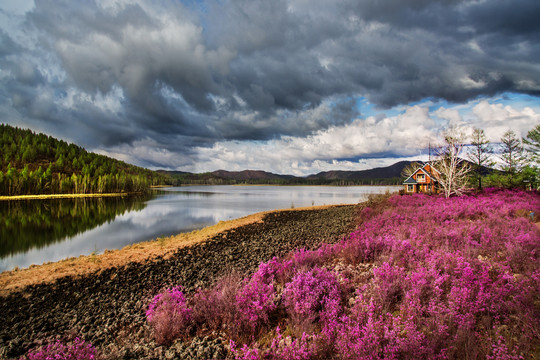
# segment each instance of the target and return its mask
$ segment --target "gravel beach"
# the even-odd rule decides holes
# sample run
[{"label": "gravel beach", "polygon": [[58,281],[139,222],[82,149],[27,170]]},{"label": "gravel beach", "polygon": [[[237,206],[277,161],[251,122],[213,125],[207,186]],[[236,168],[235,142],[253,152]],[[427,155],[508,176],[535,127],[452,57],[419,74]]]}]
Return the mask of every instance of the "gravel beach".
[{"label": "gravel beach", "polygon": [[18,358],[31,348],[55,339],[69,340],[78,336],[91,343],[108,359],[217,359],[226,357],[225,341],[217,333],[214,337],[196,338],[187,343],[178,341],[169,347],[158,346],[153,341],[146,324],[144,313],[151,298],[163,288],[182,285],[188,294],[196,289],[210,286],[215,280],[232,271],[248,274],[256,269],[259,263],[270,260],[273,256],[282,256],[297,248],[313,249],[324,243],[335,243],[355,229],[358,213],[358,205],[348,205],[311,210],[295,210],[267,213],[262,221],[246,225],[220,233],[207,241],[178,249],[172,256],[158,257],[142,263],[134,262],[96,272],[90,275],[58,278],[54,283],[32,285],[0,298],[0,358]]}]

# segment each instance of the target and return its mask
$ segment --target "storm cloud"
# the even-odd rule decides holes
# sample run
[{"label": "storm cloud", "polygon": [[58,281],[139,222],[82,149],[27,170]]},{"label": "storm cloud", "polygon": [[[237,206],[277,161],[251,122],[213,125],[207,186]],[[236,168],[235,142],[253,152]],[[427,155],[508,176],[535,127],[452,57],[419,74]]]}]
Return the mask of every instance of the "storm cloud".
[{"label": "storm cloud", "polygon": [[[21,14],[2,9],[0,32],[0,114],[3,122],[28,126],[144,166],[193,169],[208,156],[220,156],[239,146],[246,150],[262,144],[255,153],[273,146],[312,141],[340,133],[351,142],[347,150],[339,147],[289,149],[290,153],[310,163],[345,158],[415,155],[424,144],[408,145],[407,139],[415,125],[426,140],[438,132],[436,118],[413,106],[421,102],[465,104],[509,93],[540,96],[540,21],[540,3],[536,0],[502,1],[451,0],[333,1],[324,0],[130,1],[115,0],[76,1],[39,0]],[[360,102],[368,103],[383,114],[378,118],[364,114]],[[384,116],[385,111],[405,107],[400,116]],[[424,122],[418,124],[409,118],[411,111]],[[353,140],[345,134],[353,128],[358,134]],[[523,126],[534,125],[536,113]],[[229,143],[228,150],[215,150]],[[225,165],[225,161],[204,168]]]}]

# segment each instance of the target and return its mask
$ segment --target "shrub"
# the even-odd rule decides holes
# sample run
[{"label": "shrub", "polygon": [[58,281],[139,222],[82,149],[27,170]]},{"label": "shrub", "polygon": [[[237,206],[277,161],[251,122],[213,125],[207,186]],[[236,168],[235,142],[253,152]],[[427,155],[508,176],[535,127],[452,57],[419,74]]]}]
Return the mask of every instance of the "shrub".
[{"label": "shrub", "polygon": [[236,296],[236,304],[238,315],[237,328],[254,335],[265,325],[269,324],[269,316],[276,308],[274,301],[274,287],[271,279],[257,272],[252,277],[249,281],[245,281],[243,286]]},{"label": "shrub", "polygon": [[213,288],[198,290],[192,299],[193,307],[193,316],[194,324],[199,327],[208,329],[210,331],[224,331],[230,334],[238,332],[236,325],[237,314],[236,297],[242,283],[242,278],[237,273],[232,273],[217,281]]},{"label": "shrub", "polygon": [[[210,290],[199,291],[193,299],[193,313],[184,309],[183,324],[190,320],[199,330],[224,331],[233,339],[243,343],[241,349],[231,342],[231,352],[236,359],[298,359],[331,358],[346,359],[487,358],[518,359],[533,356],[539,350],[540,316],[540,231],[528,214],[540,212],[540,196],[536,193],[491,190],[472,196],[446,199],[435,196],[416,195],[391,197],[383,204],[373,203],[362,211],[362,226],[336,245],[325,245],[317,250],[300,250],[283,259],[275,258],[263,264],[250,278],[226,277]],[[288,325],[285,337],[277,327],[275,334],[271,329],[277,325]],[[187,309],[183,296],[176,306]]]},{"label": "shrub", "polygon": [[279,326],[276,330],[277,337],[273,339],[267,358],[278,360],[308,360],[314,358],[317,352],[316,342],[316,336],[309,336],[304,332],[301,337],[297,339],[293,339],[289,336],[285,337],[281,334]]},{"label": "shrub", "polygon": [[170,344],[174,340],[183,335],[186,336],[190,325],[192,310],[187,307],[185,296],[179,287],[165,290],[156,295],[150,304],[146,314],[147,320],[153,331],[157,344]]},{"label": "shrub", "polygon": [[342,311],[341,290],[340,283],[334,274],[325,269],[318,268],[314,268],[308,271],[300,272],[292,278],[291,282],[287,283],[283,292],[283,301],[291,320],[293,328],[298,332],[310,331],[314,330],[313,326],[321,319],[323,323],[330,323],[332,319],[337,318]]},{"label": "shrub", "polygon": [[[97,358],[96,350],[92,345],[77,337],[72,344],[64,344],[60,340],[39,349],[29,351],[26,357],[29,360],[93,360]],[[24,356],[21,360],[26,358]]]},{"label": "shrub", "polygon": [[232,340],[230,342],[230,349],[233,355],[235,360],[258,360],[262,359],[258,349],[256,348],[251,349],[247,344],[244,344],[242,348],[241,349],[237,349],[236,343]]}]

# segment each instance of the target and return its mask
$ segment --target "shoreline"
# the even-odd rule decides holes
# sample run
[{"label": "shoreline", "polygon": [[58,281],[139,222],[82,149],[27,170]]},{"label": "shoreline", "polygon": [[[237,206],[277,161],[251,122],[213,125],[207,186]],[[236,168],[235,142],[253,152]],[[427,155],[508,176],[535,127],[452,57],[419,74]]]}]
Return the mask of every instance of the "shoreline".
[{"label": "shoreline", "polygon": [[284,209],[268,210],[239,218],[225,221],[193,231],[149,240],[128,245],[121,249],[107,250],[101,254],[82,255],[61,260],[32,266],[26,268],[9,270],[0,273],[0,296],[5,296],[30,286],[41,284],[50,284],[63,277],[82,277],[101,272],[111,268],[124,266],[130,263],[143,263],[160,258],[166,259],[172,257],[178,249],[204,243],[219,235],[247,225],[258,223],[264,223],[264,216],[285,212],[306,211],[315,211],[344,206],[356,206],[348,204],[335,204]]},{"label": "shoreline", "polygon": [[[177,343],[178,348],[174,347],[167,349],[148,339],[148,326],[145,315],[150,300],[164,288],[182,286],[188,294],[211,286],[219,279],[230,274],[246,275],[256,270],[261,262],[266,262],[275,257],[283,257],[297,249],[313,250],[325,243],[332,244],[340,241],[357,228],[360,204],[340,206],[329,206],[317,209],[310,207],[307,212],[297,209],[259,213],[259,221],[251,216],[243,219],[248,225],[235,226],[229,222],[214,225],[213,236],[203,236],[192,244],[171,242],[172,251],[164,256],[161,247],[169,244],[168,239],[149,242],[160,251],[151,260],[145,260],[147,249],[137,249],[145,255],[140,261],[128,258],[123,264],[105,268],[105,258],[109,253],[93,257],[95,269],[80,275],[66,275],[44,282],[33,280],[34,284],[12,290],[0,295],[0,310],[4,321],[0,322],[0,358],[18,359],[30,349],[38,346],[48,339],[69,338],[77,336],[93,344],[104,354],[118,354],[117,358],[160,359],[178,358],[187,359],[226,358],[225,340],[218,335],[214,338],[198,338],[189,344]],[[42,276],[43,267],[35,266],[33,275]]]},{"label": "shoreline", "polygon": [[26,200],[38,200],[55,199],[78,198],[85,198],[108,197],[121,197],[142,194],[141,192],[129,192],[125,193],[106,193],[98,194],[100,193],[82,194],[52,194],[30,195],[22,195],[4,196],[0,196],[0,201]]}]

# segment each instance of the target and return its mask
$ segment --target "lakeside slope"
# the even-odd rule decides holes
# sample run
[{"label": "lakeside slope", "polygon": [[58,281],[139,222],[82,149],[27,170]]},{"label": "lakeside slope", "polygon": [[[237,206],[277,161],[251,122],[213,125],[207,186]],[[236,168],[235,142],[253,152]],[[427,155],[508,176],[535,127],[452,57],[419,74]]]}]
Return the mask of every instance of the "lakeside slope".
[{"label": "lakeside slope", "polygon": [[[60,278],[69,276],[74,277],[85,276],[111,268],[124,266],[132,262],[142,263],[158,258],[170,258],[178,249],[211,240],[219,234],[250,224],[264,222],[265,216],[274,213],[292,211],[304,211],[325,210],[339,205],[323,205],[301,208],[264,211],[233,220],[221,221],[217,224],[189,232],[132,244],[117,250],[106,250],[103,254],[74,257],[55,262],[51,262],[40,265],[33,265],[27,268],[4,271],[0,273],[0,296],[23,288],[32,285],[51,283]],[[96,196],[115,196],[111,194],[96,194]],[[82,193],[75,196],[84,196]]]},{"label": "lakeside slope", "polygon": [[[230,222],[221,223],[201,231],[133,246],[125,250],[107,253],[100,256],[79,258],[19,271],[14,271],[3,274],[0,287],[6,291],[0,296],[0,310],[5,320],[0,325],[0,357],[17,358],[43,341],[58,336],[65,338],[74,333],[110,352],[126,353],[121,342],[128,335],[131,343],[148,344],[148,332],[144,316],[148,301],[160,288],[182,283],[186,291],[192,292],[197,288],[208,287],[218,278],[233,271],[245,274],[255,270],[259,263],[303,247],[310,249],[318,247],[322,242],[336,242],[355,229],[358,205],[347,205],[305,210],[296,209],[262,213]],[[155,345],[141,346],[135,358],[143,358],[161,347]],[[5,289],[13,283],[20,285]],[[42,277],[48,271],[51,277]]]}]

